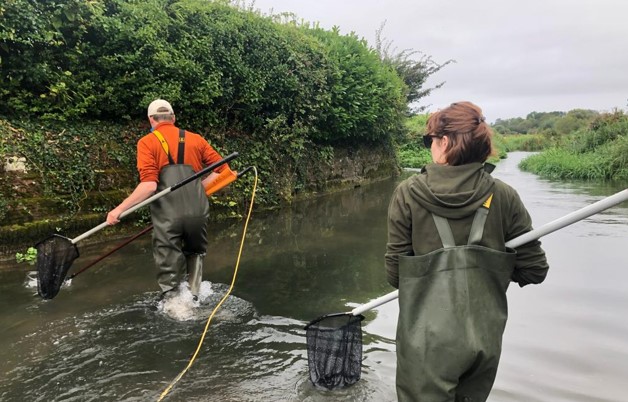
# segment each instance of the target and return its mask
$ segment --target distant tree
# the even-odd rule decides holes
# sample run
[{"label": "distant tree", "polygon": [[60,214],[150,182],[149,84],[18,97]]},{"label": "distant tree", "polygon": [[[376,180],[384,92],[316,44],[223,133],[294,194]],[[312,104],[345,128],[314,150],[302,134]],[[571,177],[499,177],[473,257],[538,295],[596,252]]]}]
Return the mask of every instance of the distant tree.
[{"label": "distant tree", "polygon": [[527,115],[525,119],[529,121],[529,129],[528,133],[536,132],[537,133],[552,129],[560,118],[565,115],[565,112],[554,111],[552,112],[532,112]]},{"label": "distant tree", "polygon": [[566,135],[588,126],[599,114],[596,110],[574,109],[566,113],[561,111],[545,112],[532,112],[527,115],[525,119],[520,117],[509,119],[497,119],[493,126],[500,132],[504,134],[542,134],[553,138],[557,136]]},{"label": "distant tree", "polygon": [[430,95],[432,91],[443,86],[445,82],[439,83],[433,87],[425,89],[424,85],[429,77],[440,70],[447,65],[456,61],[450,59],[441,64],[434,62],[431,56],[424,54],[423,52],[411,49],[405,49],[399,52],[395,48],[391,49],[392,45],[392,41],[386,39],[382,36],[386,21],[385,20],[376,32],[376,50],[381,60],[392,67],[402,79],[407,87],[406,99],[410,112],[420,112],[425,110],[429,105],[412,106],[417,105],[420,100]]},{"label": "distant tree", "polygon": [[493,126],[500,132],[504,134],[524,134],[529,132],[530,126],[530,122],[526,119],[525,119],[519,117],[510,119],[503,120],[498,118]]},{"label": "distant tree", "polygon": [[600,115],[600,113],[594,110],[584,109],[573,109],[566,114],[572,116],[576,119],[590,121],[596,118]]},{"label": "distant tree", "polygon": [[578,130],[587,128],[599,115],[597,111],[581,109],[573,109],[566,114],[559,120],[556,123],[554,127],[557,132],[561,135],[567,135],[575,132]]}]

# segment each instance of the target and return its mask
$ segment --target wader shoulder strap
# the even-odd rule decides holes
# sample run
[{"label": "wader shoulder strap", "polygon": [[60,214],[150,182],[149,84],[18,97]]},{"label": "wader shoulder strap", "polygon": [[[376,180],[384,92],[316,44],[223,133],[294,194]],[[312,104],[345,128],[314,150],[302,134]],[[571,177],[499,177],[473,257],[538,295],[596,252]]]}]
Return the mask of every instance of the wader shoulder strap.
[{"label": "wader shoulder strap", "polygon": [[[184,164],[185,139],[185,130],[179,129],[178,153],[177,164]],[[154,130],[153,132],[160,142],[162,146],[168,157],[170,165],[175,163],[169,152],[169,147],[164,137],[158,130]]]},{"label": "wader shoulder strap", "polygon": [[167,143],[165,139],[161,133],[157,130],[154,130],[153,133],[158,139],[167,155],[170,164],[175,164],[174,161],[169,152],[169,148]]},{"label": "wader shoulder strap", "polygon": [[443,217],[436,215],[432,213],[433,218],[444,248],[448,248],[455,247],[455,242],[451,228],[447,219]]},{"label": "wader shoulder strap", "polygon": [[492,200],[494,194],[491,194],[481,207],[477,210],[472,224],[468,241],[468,245],[479,244],[482,238],[485,224]]},{"label": "wader shoulder strap", "polygon": [[184,160],[185,140],[185,130],[181,129],[179,129],[179,133],[178,154],[178,158],[177,163],[180,164],[184,164]]},{"label": "wader shoulder strap", "polygon": [[[493,195],[492,193],[481,207],[476,211],[469,234],[468,245],[477,245],[481,241],[487,216],[489,211]],[[452,231],[448,221],[446,218],[431,213],[444,248],[450,248],[456,246]]]}]

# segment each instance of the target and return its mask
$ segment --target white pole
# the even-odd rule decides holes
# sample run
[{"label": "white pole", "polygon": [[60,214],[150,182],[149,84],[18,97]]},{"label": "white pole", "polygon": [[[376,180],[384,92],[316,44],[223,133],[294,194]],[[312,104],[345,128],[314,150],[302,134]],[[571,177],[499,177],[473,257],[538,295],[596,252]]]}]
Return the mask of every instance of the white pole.
[{"label": "white pole", "polygon": [[[239,155],[237,152],[233,152],[233,153],[195,173],[182,181],[167,188],[139,203],[131,207],[122,213],[121,212],[120,219],[130,214],[140,208],[151,203],[152,202],[188,183],[199,178],[203,175],[209,173],[214,169],[230,161]],[[71,244],[75,244],[81,240],[86,238],[91,235],[108,226],[108,222],[104,222],[97,226],[71,240]]]},{"label": "white pole", "polygon": [[[133,206],[121,213],[120,218],[122,218],[128,215],[142,207],[149,204],[159,198],[171,192],[173,187],[169,187],[153,195],[145,200]],[[108,222],[104,222],[99,225],[82,234],[71,240],[72,243],[75,244],[80,241],[88,237],[102,229],[108,226]]]}]

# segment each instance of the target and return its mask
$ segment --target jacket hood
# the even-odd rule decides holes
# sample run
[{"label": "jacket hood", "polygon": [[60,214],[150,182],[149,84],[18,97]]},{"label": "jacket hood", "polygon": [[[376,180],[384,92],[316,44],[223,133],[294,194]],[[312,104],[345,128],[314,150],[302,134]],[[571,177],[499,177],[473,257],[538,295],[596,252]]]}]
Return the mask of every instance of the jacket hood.
[{"label": "jacket hood", "polygon": [[495,168],[492,164],[472,163],[458,166],[453,166],[434,164],[430,164],[424,167],[422,173],[409,179],[409,192],[414,200],[430,212],[446,218],[457,219],[463,218],[475,213],[492,193],[495,182],[489,173]]}]

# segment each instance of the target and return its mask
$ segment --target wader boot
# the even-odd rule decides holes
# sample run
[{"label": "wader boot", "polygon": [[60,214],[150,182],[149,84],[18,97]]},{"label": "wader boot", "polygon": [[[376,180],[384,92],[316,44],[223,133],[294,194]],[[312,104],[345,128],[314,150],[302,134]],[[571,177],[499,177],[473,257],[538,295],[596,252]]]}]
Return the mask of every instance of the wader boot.
[{"label": "wader boot", "polygon": [[[153,254],[158,270],[157,279],[163,293],[177,287],[187,272],[186,256],[195,254],[204,255],[206,251],[207,241],[207,220],[209,212],[209,203],[199,178],[173,191],[150,204],[153,227]],[[168,156],[170,164],[162,168],[159,175],[158,192],[174,185],[191,176],[195,173],[191,166],[183,164],[185,140],[185,131],[180,129],[180,135],[178,153],[178,163],[175,164],[161,136],[160,140]],[[161,134],[155,129],[154,134],[159,138]]]},{"label": "wader boot", "polygon": [[198,297],[202,280],[204,254],[191,254],[186,257],[187,267],[188,280],[191,292],[194,298],[194,300],[198,300]]},{"label": "wader boot", "polygon": [[490,204],[490,199],[476,212],[467,245],[457,246],[447,218],[432,215],[444,248],[419,256],[399,256],[399,317],[397,331],[397,395],[399,401],[458,401],[481,402],[487,399],[494,381],[501,352],[502,337],[507,317],[507,303],[506,292],[515,264],[515,251],[511,249],[503,252],[479,246]]}]

